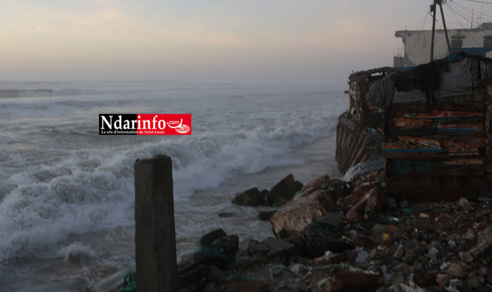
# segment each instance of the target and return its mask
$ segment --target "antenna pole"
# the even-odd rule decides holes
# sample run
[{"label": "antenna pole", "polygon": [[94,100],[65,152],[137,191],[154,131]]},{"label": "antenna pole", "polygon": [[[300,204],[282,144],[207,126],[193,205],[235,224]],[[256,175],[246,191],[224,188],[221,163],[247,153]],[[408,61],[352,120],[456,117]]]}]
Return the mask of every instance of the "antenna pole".
[{"label": "antenna pole", "polygon": [[442,18],[443,24],[446,40],[447,45],[449,54],[451,55],[451,51],[449,39],[446,24],[444,14],[442,6],[442,2],[441,0],[437,0],[440,7],[440,10]]},{"label": "antenna pole", "polygon": [[473,22],[474,12],[474,8],[472,8],[471,24],[471,29],[473,29]]}]

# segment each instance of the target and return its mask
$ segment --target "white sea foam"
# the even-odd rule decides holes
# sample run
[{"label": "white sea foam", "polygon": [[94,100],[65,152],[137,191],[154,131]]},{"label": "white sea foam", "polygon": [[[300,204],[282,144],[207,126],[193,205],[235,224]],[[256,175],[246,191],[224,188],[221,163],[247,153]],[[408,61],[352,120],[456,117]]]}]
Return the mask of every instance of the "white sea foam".
[{"label": "white sea foam", "polygon": [[[40,248],[67,241],[71,235],[133,225],[134,216],[133,209],[134,200],[133,169],[135,159],[150,157],[157,154],[165,154],[172,157],[175,201],[186,200],[197,191],[218,187],[230,178],[260,172],[268,168],[303,164],[303,157],[290,154],[296,149],[333,135],[339,115],[346,107],[346,97],[339,93],[292,88],[278,88],[269,86],[205,85],[192,85],[180,83],[136,83],[132,84],[114,83],[60,83],[42,84],[8,84],[20,87],[48,87],[54,89],[51,98],[19,99],[0,101],[0,114],[9,118],[0,121],[0,127],[12,129],[11,133],[0,136],[9,138],[0,141],[0,178],[5,182],[0,189],[0,263]],[[152,137],[98,136],[98,113],[192,113],[192,136],[156,136]],[[73,247],[62,251],[66,255],[77,248]],[[197,230],[183,226],[182,230]],[[79,246],[82,252],[85,246]]]}]

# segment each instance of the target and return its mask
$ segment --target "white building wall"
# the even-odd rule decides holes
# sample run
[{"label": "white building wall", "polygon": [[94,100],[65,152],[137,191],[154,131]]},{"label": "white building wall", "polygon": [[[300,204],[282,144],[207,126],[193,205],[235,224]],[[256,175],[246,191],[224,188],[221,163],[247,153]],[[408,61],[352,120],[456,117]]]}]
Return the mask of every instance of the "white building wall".
[{"label": "white building wall", "polygon": [[[420,31],[406,31],[396,31],[395,36],[403,39],[402,40],[404,45],[404,55],[395,57],[394,66],[397,67],[414,66],[430,62],[430,54],[432,30]],[[450,41],[454,38],[459,38],[463,40],[462,48],[475,48],[484,46],[484,36],[492,36],[492,29],[486,28],[488,29],[452,29],[448,30],[448,34]],[[434,55],[434,60],[443,58],[449,55],[444,30],[435,30]]]}]

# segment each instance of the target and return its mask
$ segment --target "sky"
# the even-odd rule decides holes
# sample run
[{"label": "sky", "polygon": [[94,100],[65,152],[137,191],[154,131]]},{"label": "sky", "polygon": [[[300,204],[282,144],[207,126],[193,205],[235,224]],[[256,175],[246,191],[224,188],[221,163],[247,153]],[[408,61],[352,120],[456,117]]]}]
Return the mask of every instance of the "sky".
[{"label": "sky", "polygon": [[[350,72],[392,65],[393,58],[402,48],[402,41],[394,36],[395,30],[431,29],[429,6],[432,0],[302,0],[227,0],[137,0],[3,0],[0,11],[0,80],[174,80],[228,82],[316,82],[344,87]],[[492,5],[465,0],[453,0],[452,5],[461,4],[481,13],[492,10]],[[445,7],[448,27],[459,28],[463,23]]]}]

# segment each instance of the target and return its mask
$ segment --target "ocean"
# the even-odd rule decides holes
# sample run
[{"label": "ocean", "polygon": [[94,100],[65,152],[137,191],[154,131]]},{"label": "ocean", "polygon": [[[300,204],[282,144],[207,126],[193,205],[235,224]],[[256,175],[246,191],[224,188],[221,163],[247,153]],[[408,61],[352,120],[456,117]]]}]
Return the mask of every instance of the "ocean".
[{"label": "ocean", "polygon": [[[235,194],[250,188],[269,189],[290,173],[303,184],[323,174],[339,177],[335,160],[335,135],[338,116],[348,108],[348,99],[342,90],[334,91],[324,85],[282,84],[221,84],[172,81],[9,82],[2,81],[0,87],[0,238],[0,291],[83,291],[91,286],[94,291],[103,291],[116,282],[121,282],[125,273],[134,269],[134,179],[133,168],[135,160],[161,154],[171,156],[173,168],[176,232],[178,261],[197,250],[200,235],[217,228],[222,228],[229,234],[236,234],[243,240],[254,238],[260,240],[273,236],[269,222],[257,220],[258,211],[268,208],[235,207],[231,202]],[[192,115],[192,136],[99,136],[98,131],[100,113],[187,113]]]}]

